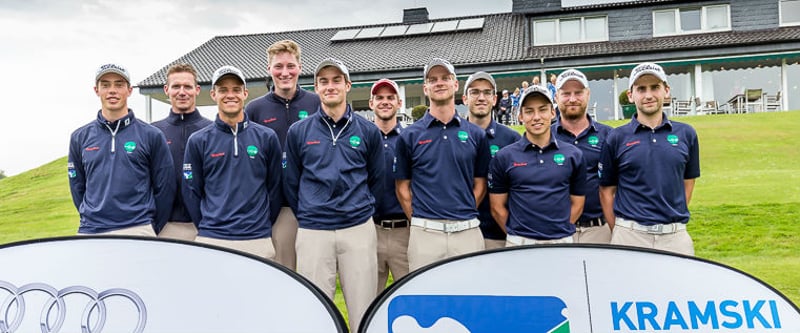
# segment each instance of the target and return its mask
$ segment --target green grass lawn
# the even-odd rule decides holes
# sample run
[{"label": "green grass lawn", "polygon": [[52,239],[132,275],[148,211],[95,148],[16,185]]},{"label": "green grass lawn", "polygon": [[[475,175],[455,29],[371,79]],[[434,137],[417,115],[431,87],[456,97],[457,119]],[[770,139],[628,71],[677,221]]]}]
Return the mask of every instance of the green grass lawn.
[{"label": "green grass lawn", "polygon": [[[729,265],[748,273],[770,284],[788,297],[796,304],[800,304],[800,280],[796,277],[800,268],[800,158],[800,149],[795,142],[800,136],[800,111],[736,115],[718,115],[674,118],[692,125],[696,128],[700,139],[701,175],[697,182],[690,208],[692,216],[688,231],[695,239],[696,256]],[[76,234],[78,223],[78,215],[72,203],[67,183],[66,158],[61,158],[36,169],[0,180],[0,243],[37,238]],[[341,292],[334,300],[346,316]],[[626,121],[607,122],[616,127]]]}]

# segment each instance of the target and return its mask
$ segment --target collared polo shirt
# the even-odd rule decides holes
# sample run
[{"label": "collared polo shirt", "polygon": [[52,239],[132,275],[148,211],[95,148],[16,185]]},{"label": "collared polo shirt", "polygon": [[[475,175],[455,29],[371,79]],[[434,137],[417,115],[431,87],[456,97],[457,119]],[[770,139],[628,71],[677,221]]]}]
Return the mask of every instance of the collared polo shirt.
[{"label": "collared polo shirt", "polygon": [[635,115],[629,123],[611,131],[602,149],[599,170],[600,186],[617,186],[614,204],[614,211],[616,216],[636,221],[644,225],[664,224],[677,222],[688,223],[690,216],[686,201],[684,180],[700,177],[698,137],[694,129],[687,124],[670,121],[665,114],[661,124],[653,129],[639,123]]},{"label": "collared polo shirt", "polygon": [[473,190],[474,186],[474,178],[485,178],[488,172],[489,156],[489,146],[484,130],[459,117],[454,110],[454,117],[445,124],[431,116],[429,110],[422,118],[404,130],[397,144],[395,179],[411,179],[413,217],[430,219],[466,220],[476,218],[478,214]]},{"label": "collared polo shirt", "polygon": [[508,192],[508,206],[509,216],[506,226],[507,234],[543,240],[564,238],[575,233],[575,226],[570,223],[571,200],[570,195],[584,195],[586,179],[585,168],[581,151],[573,145],[558,141],[551,135],[550,143],[544,147],[535,146],[525,136],[517,142],[500,150],[492,161],[489,192],[499,194]]},{"label": "collared polo shirt", "polygon": [[384,189],[380,195],[380,199],[375,213],[375,220],[405,218],[405,214],[397,198],[396,191],[395,181],[393,172],[396,144],[399,139],[399,135],[403,131],[403,127],[399,123],[388,133],[381,133],[383,151],[384,163],[386,170],[381,176],[384,185]]},{"label": "collared polo shirt", "polygon": [[586,166],[586,174],[585,203],[583,212],[578,220],[587,220],[599,218],[603,215],[601,205],[599,199],[599,189],[598,166],[601,149],[609,133],[613,128],[607,125],[596,122],[588,115],[590,126],[576,136],[562,127],[559,121],[552,125],[551,131],[557,140],[569,143],[582,150],[584,162]]},{"label": "collared polo shirt", "polygon": [[287,134],[286,157],[284,172],[284,195],[297,218],[299,227],[316,230],[335,230],[348,228],[365,222],[374,215],[376,202],[383,190],[384,157],[380,131],[375,125],[364,118],[353,113],[348,104],[345,115],[335,122],[320,109],[305,120],[297,122],[290,127]]},{"label": "collared polo shirt", "polygon": [[[490,158],[494,158],[497,152],[504,147],[518,141],[521,136],[518,132],[504,125],[496,123],[493,119],[485,131],[489,142]],[[480,229],[485,239],[505,240],[506,235],[491,215],[488,192],[478,208],[478,218],[480,221]]]},{"label": "collared polo shirt", "polygon": [[257,124],[269,127],[275,131],[284,151],[285,151],[285,142],[288,129],[293,123],[304,119],[318,110],[320,105],[320,99],[315,93],[305,90],[298,86],[295,95],[290,99],[285,99],[275,94],[275,88],[263,96],[257,98],[248,103],[245,108],[245,113],[250,120]]}]

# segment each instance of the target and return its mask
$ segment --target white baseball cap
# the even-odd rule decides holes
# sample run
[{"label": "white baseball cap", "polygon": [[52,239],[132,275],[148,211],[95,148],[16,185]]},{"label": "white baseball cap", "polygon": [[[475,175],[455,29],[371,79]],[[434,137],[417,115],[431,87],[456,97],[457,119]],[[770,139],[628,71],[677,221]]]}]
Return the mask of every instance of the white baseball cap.
[{"label": "white baseball cap", "polygon": [[246,87],[246,81],[244,75],[241,70],[233,66],[226,65],[219,68],[213,73],[212,78],[212,86],[216,85],[217,82],[223,77],[227,75],[235,75]]},{"label": "white baseball cap", "polygon": [[584,74],[580,71],[575,69],[568,69],[558,75],[555,85],[556,89],[561,89],[563,85],[567,82],[571,80],[577,81],[582,84],[584,88],[588,88],[588,80]]},{"label": "white baseball cap", "polygon": [[544,96],[550,104],[554,104],[551,97],[550,92],[546,87],[539,85],[530,85],[522,94],[520,98],[520,105],[523,105],[527,97],[537,94]]},{"label": "white baseball cap", "polygon": [[326,58],[319,63],[316,68],[314,74],[314,81],[316,82],[318,74],[323,68],[331,66],[335,67],[341,71],[344,75],[347,82],[351,82],[349,72],[347,68],[340,60],[333,58]]},{"label": "white baseball cap", "polygon": [[646,75],[654,75],[667,85],[668,85],[666,73],[660,65],[653,63],[641,63],[634,68],[631,72],[629,83],[629,89],[632,89],[636,80],[638,80],[641,76]]},{"label": "white baseball cap", "polygon": [[485,80],[489,82],[494,90],[496,90],[496,83],[492,76],[486,72],[482,71],[474,73],[468,77],[465,83],[464,88],[464,94],[467,94],[467,90],[468,90],[471,84],[477,80]]},{"label": "white baseball cap", "polygon": [[126,68],[120,65],[109,63],[110,64],[105,64],[98,67],[96,73],[95,84],[99,81],[102,76],[108,73],[114,73],[119,75],[123,77],[128,83],[130,86],[130,77],[129,73]]},{"label": "white baseball cap", "polygon": [[440,66],[445,67],[448,72],[453,75],[456,75],[453,65],[448,61],[444,59],[440,58],[434,58],[426,64],[424,68],[423,79],[427,78],[428,73],[433,67]]}]

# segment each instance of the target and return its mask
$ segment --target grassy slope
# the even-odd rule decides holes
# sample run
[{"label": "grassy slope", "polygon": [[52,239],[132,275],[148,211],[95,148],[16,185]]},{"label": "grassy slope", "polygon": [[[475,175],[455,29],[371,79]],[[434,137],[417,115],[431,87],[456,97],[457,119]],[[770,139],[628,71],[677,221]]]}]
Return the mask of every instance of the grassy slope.
[{"label": "grassy slope", "polygon": [[[774,286],[796,303],[800,305],[800,281],[795,274],[800,268],[800,224],[796,223],[800,218],[800,153],[795,142],[800,136],[800,112],[785,112],[739,115],[725,115],[686,117],[677,120],[693,124],[700,136],[702,174],[697,183],[690,208],[694,216],[689,227],[695,242],[697,256],[727,264],[749,273]],[[61,158],[39,168],[0,181],[0,244],[20,240],[74,234],[77,229],[78,216],[69,196],[66,171],[66,158]],[[344,311],[341,295],[337,294],[336,304]],[[625,122],[612,122],[613,127]]]}]

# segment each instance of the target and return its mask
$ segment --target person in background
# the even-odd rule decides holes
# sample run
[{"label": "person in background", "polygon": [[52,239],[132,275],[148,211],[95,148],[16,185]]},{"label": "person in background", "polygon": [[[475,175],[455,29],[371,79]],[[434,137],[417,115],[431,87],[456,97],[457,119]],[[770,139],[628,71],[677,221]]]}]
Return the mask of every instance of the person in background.
[{"label": "person in background", "polygon": [[374,122],[382,133],[385,170],[382,176],[384,184],[384,189],[373,219],[376,227],[377,239],[378,281],[378,294],[385,288],[390,270],[394,280],[399,279],[409,273],[409,267],[407,254],[409,235],[409,222],[397,198],[394,177],[392,170],[396,144],[403,127],[397,122],[397,112],[404,105],[398,94],[399,88],[394,81],[384,78],[375,82],[370,90],[371,94],[369,104],[375,115]]},{"label": "person in background", "polygon": [[211,124],[212,121],[202,116],[196,106],[196,100],[201,89],[197,82],[197,71],[189,64],[181,63],[170,66],[167,71],[167,82],[164,86],[164,91],[170,101],[171,106],[169,115],[164,119],[151,123],[165,135],[174,164],[177,191],[173,203],[172,211],[166,225],[155,227],[159,237],[193,241],[197,235],[197,229],[184,204],[180,190],[182,186],[182,164],[189,136],[195,132]]},{"label": "person in background", "polygon": [[[304,119],[319,109],[321,99],[314,93],[300,88],[298,81],[302,68],[301,55],[302,51],[300,46],[293,40],[282,40],[274,43],[267,48],[267,70],[272,87],[266,95],[256,98],[249,102],[245,108],[245,113],[249,120],[255,123],[266,126],[275,131],[285,152],[285,143],[288,128],[294,123]],[[297,230],[297,220],[285,199],[281,196],[282,207],[273,227],[272,239],[276,254],[275,258],[277,262],[292,270],[296,270],[296,260],[295,245]]]},{"label": "person in background", "polygon": [[497,121],[503,124],[508,124],[508,119],[511,112],[512,105],[512,101],[509,95],[508,90],[503,90],[501,99],[498,101],[499,109],[497,117]]},{"label": "person in background", "polygon": [[[496,101],[495,97],[496,83],[491,75],[481,71],[470,75],[466,81],[462,97],[464,104],[468,106],[469,112],[469,121],[484,130],[488,139],[490,158],[494,158],[495,154],[502,148],[519,140],[519,133],[493,120],[491,116],[491,109]],[[478,207],[478,218],[480,222],[480,229],[484,239],[486,249],[493,249],[505,247],[506,235],[491,215],[489,197],[485,196]]]},{"label": "person in background", "polygon": [[265,127],[255,125],[245,117],[243,109],[248,92],[244,75],[238,68],[231,66],[222,66],[213,73],[210,96],[217,103],[218,113],[213,124],[196,132],[189,137],[184,158],[183,170],[184,184],[182,191],[187,208],[198,229],[197,242],[230,248],[252,254],[267,259],[274,260],[275,253],[271,238],[272,226],[280,208],[281,146],[274,131]]},{"label": "person in background", "polygon": [[600,200],[605,217],[612,229],[611,244],[617,244],[657,249],[688,255],[694,255],[693,241],[685,228],[691,217],[688,207],[691,200],[696,178],[700,177],[699,148],[698,138],[694,129],[689,125],[668,119],[662,108],[664,100],[671,93],[663,67],[653,63],[643,63],[632,69],[628,97],[636,105],[637,111],[629,123],[616,128],[610,132],[602,149],[599,167],[600,191]]},{"label": "person in background", "polygon": [[172,207],[176,186],[173,161],[164,136],[158,129],[136,118],[132,110],[128,108],[127,101],[132,92],[129,72],[123,66],[116,64],[103,64],[96,70],[94,91],[102,104],[95,120],[71,133],[67,166],[70,190],[74,204],[80,216],[79,234],[116,234],[123,235],[156,236],[155,227],[166,223]]},{"label": "person in background", "polygon": [[575,69],[569,69],[559,74],[556,83],[557,95],[557,103],[561,111],[561,117],[552,125],[551,132],[560,141],[575,145],[582,151],[586,169],[586,178],[585,201],[583,212],[576,222],[575,243],[610,243],[611,231],[603,215],[599,199],[598,166],[601,149],[612,127],[595,121],[587,112],[591,93],[586,75]]}]

